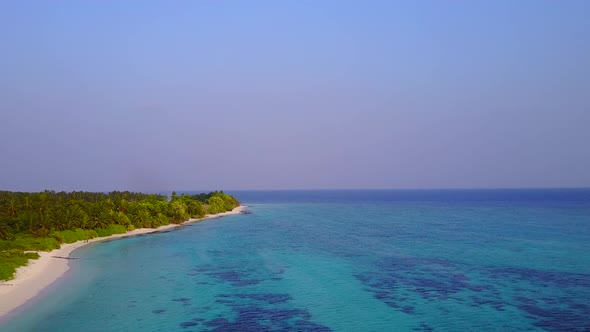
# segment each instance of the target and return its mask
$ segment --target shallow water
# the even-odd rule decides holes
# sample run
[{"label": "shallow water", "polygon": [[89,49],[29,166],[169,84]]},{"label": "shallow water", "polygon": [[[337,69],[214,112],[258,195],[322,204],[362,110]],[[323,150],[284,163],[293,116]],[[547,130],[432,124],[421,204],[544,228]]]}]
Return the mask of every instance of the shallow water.
[{"label": "shallow water", "polygon": [[250,205],[250,214],[213,219],[169,232],[90,245],[73,252],[72,271],[31,305],[0,327],[2,331],[376,331],[504,331],[539,330],[566,331],[590,329],[590,190],[503,190],[465,191],[351,191],[235,192],[238,199]]}]

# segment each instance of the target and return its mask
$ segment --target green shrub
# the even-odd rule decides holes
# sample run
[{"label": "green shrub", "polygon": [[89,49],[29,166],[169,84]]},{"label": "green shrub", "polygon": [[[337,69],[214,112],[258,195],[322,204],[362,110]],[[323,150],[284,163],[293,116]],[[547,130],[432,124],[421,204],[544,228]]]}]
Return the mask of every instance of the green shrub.
[{"label": "green shrub", "polygon": [[61,237],[62,240],[63,238],[63,243],[73,243],[78,241],[78,235],[75,231],[69,230],[65,230],[63,231],[57,231],[53,233],[57,237]]},{"label": "green shrub", "polygon": [[57,232],[55,231],[49,234],[50,237],[55,239],[56,240],[60,243],[64,243],[65,241],[64,237],[62,236],[60,232]]},{"label": "green shrub", "polygon": [[9,280],[14,278],[14,273],[18,267],[27,265],[29,259],[35,259],[39,258],[39,254],[35,253],[24,253],[23,251],[15,249],[0,251],[0,280]]},{"label": "green shrub", "polygon": [[99,236],[95,230],[87,230],[76,228],[75,230],[55,231],[50,234],[51,237],[57,240],[61,240],[62,243],[72,243],[83,240],[88,240]]},{"label": "green shrub", "polygon": [[112,224],[105,228],[93,230],[98,234],[98,237],[102,237],[109,236],[115,234],[123,234],[127,232],[128,228],[128,226],[122,225],[118,225]]},{"label": "green shrub", "polygon": [[41,238],[37,238],[29,235],[17,235],[13,240],[9,241],[1,241],[6,243],[0,244],[0,250],[13,249],[17,249],[25,251],[50,251],[56,249],[60,247],[60,242],[54,238],[50,237]]},{"label": "green shrub", "polygon": [[104,237],[112,235],[112,233],[107,229],[97,229],[95,230],[97,233],[99,238],[100,237]]},{"label": "green shrub", "polygon": [[78,238],[78,241],[83,240],[87,240],[98,237],[98,235],[96,231],[94,230],[85,230],[78,228],[74,230]]}]

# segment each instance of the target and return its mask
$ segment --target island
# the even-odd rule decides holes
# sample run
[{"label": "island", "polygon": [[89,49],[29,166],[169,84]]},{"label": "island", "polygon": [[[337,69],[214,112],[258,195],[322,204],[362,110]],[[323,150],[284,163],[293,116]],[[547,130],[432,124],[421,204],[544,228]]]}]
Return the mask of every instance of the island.
[{"label": "island", "polygon": [[209,218],[241,213],[244,208],[236,198],[221,191],[193,195],[172,193],[172,195],[150,194],[114,191],[109,193],[77,192],[59,192],[47,191],[33,193],[0,191],[0,316],[4,315],[32,298],[67,271],[69,255],[75,249],[93,242],[160,231]]}]

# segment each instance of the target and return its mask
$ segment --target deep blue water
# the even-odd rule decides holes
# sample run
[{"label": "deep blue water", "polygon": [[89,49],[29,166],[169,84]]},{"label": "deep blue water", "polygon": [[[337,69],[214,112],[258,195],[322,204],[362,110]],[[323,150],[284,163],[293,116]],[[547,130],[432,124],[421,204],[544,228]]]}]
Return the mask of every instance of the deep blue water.
[{"label": "deep blue water", "polygon": [[169,232],[95,244],[77,250],[69,274],[42,294],[40,298],[0,327],[1,331],[524,331],[590,331],[590,190],[554,190],[309,191],[233,192],[240,200],[250,206],[248,214],[210,220]]}]

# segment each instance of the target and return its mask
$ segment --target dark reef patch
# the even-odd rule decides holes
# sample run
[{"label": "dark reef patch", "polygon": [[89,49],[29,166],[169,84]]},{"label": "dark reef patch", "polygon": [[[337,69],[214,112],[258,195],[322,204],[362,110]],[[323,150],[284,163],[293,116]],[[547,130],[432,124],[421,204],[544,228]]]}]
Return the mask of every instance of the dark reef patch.
[{"label": "dark reef patch", "polygon": [[183,322],[179,324],[182,328],[186,328],[190,327],[197,326],[199,323],[191,321],[187,322]]},{"label": "dark reef patch", "polygon": [[175,298],[177,299],[173,299],[170,301],[177,302],[188,302],[192,300],[189,298]]},{"label": "dark reef patch", "polygon": [[402,308],[402,312],[406,313],[407,314],[415,314],[415,308],[411,306],[405,306]]},{"label": "dark reef patch", "polygon": [[310,315],[306,310],[290,309],[270,309],[254,306],[239,306],[233,308],[237,316],[235,320],[231,321],[225,318],[218,318],[207,321],[203,324],[212,328],[210,331],[241,331],[245,332],[256,331],[316,331],[318,332],[331,331],[331,329],[313,322],[310,319]]},{"label": "dark reef patch", "polygon": [[191,299],[189,298],[175,298],[177,299],[172,299],[171,301],[180,303],[185,307],[190,306],[191,304]]},{"label": "dark reef patch", "polygon": [[569,273],[553,271],[544,271],[526,268],[508,267],[503,268],[491,269],[489,271],[492,277],[496,279],[504,279],[508,278],[528,281],[532,284],[540,286],[545,286],[549,285],[561,287],[577,287],[590,288],[590,274],[574,273]]},{"label": "dark reef patch", "polygon": [[[537,270],[524,268],[475,266],[441,259],[421,258],[389,258],[376,262],[374,271],[355,275],[366,286],[366,290],[372,293],[374,297],[396,310],[408,314],[418,314],[422,304],[451,301],[457,304],[472,307],[487,307],[502,312],[511,307],[516,308],[533,321],[533,325],[543,329],[555,331],[590,330],[590,305],[587,301],[590,289],[590,274],[585,274]],[[421,325],[418,330],[430,330],[428,325]],[[509,289],[511,292],[501,293],[499,289]],[[438,310],[449,313],[442,305]]]},{"label": "dark reef patch", "polygon": [[293,298],[288,294],[262,293],[253,293],[243,294],[218,294],[216,302],[224,305],[230,308],[234,314],[235,319],[230,319],[222,316],[202,323],[209,327],[211,331],[316,331],[320,332],[331,331],[326,327],[318,324],[312,321],[310,312],[304,310],[290,307],[289,302]]},{"label": "dark reef patch", "polygon": [[419,326],[412,329],[413,331],[426,332],[433,332],[434,330],[434,328],[433,328],[424,322],[421,322]]},{"label": "dark reef patch", "polygon": [[[220,294],[216,297],[223,299],[240,299],[253,300],[270,304],[286,303],[292,299],[290,295],[286,294]],[[217,302],[223,301],[225,303],[235,303],[235,300],[218,300]]]},{"label": "dark reef patch", "polygon": [[[240,287],[254,285],[258,284],[264,281],[269,280],[274,277],[274,274],[280,274],[284,272],[280,270],[276,273],[261,273],[261,271],[254,270],[243,268],[219,267],[213,267],[209,265],[204,265],[192,269],[186,274],[190,276],[202,276],[210,278],[217,282],[228,283],[232,284],[233,286]],[[199,282],[207,282],[210,284],[211,281],[200,280]]]}]

